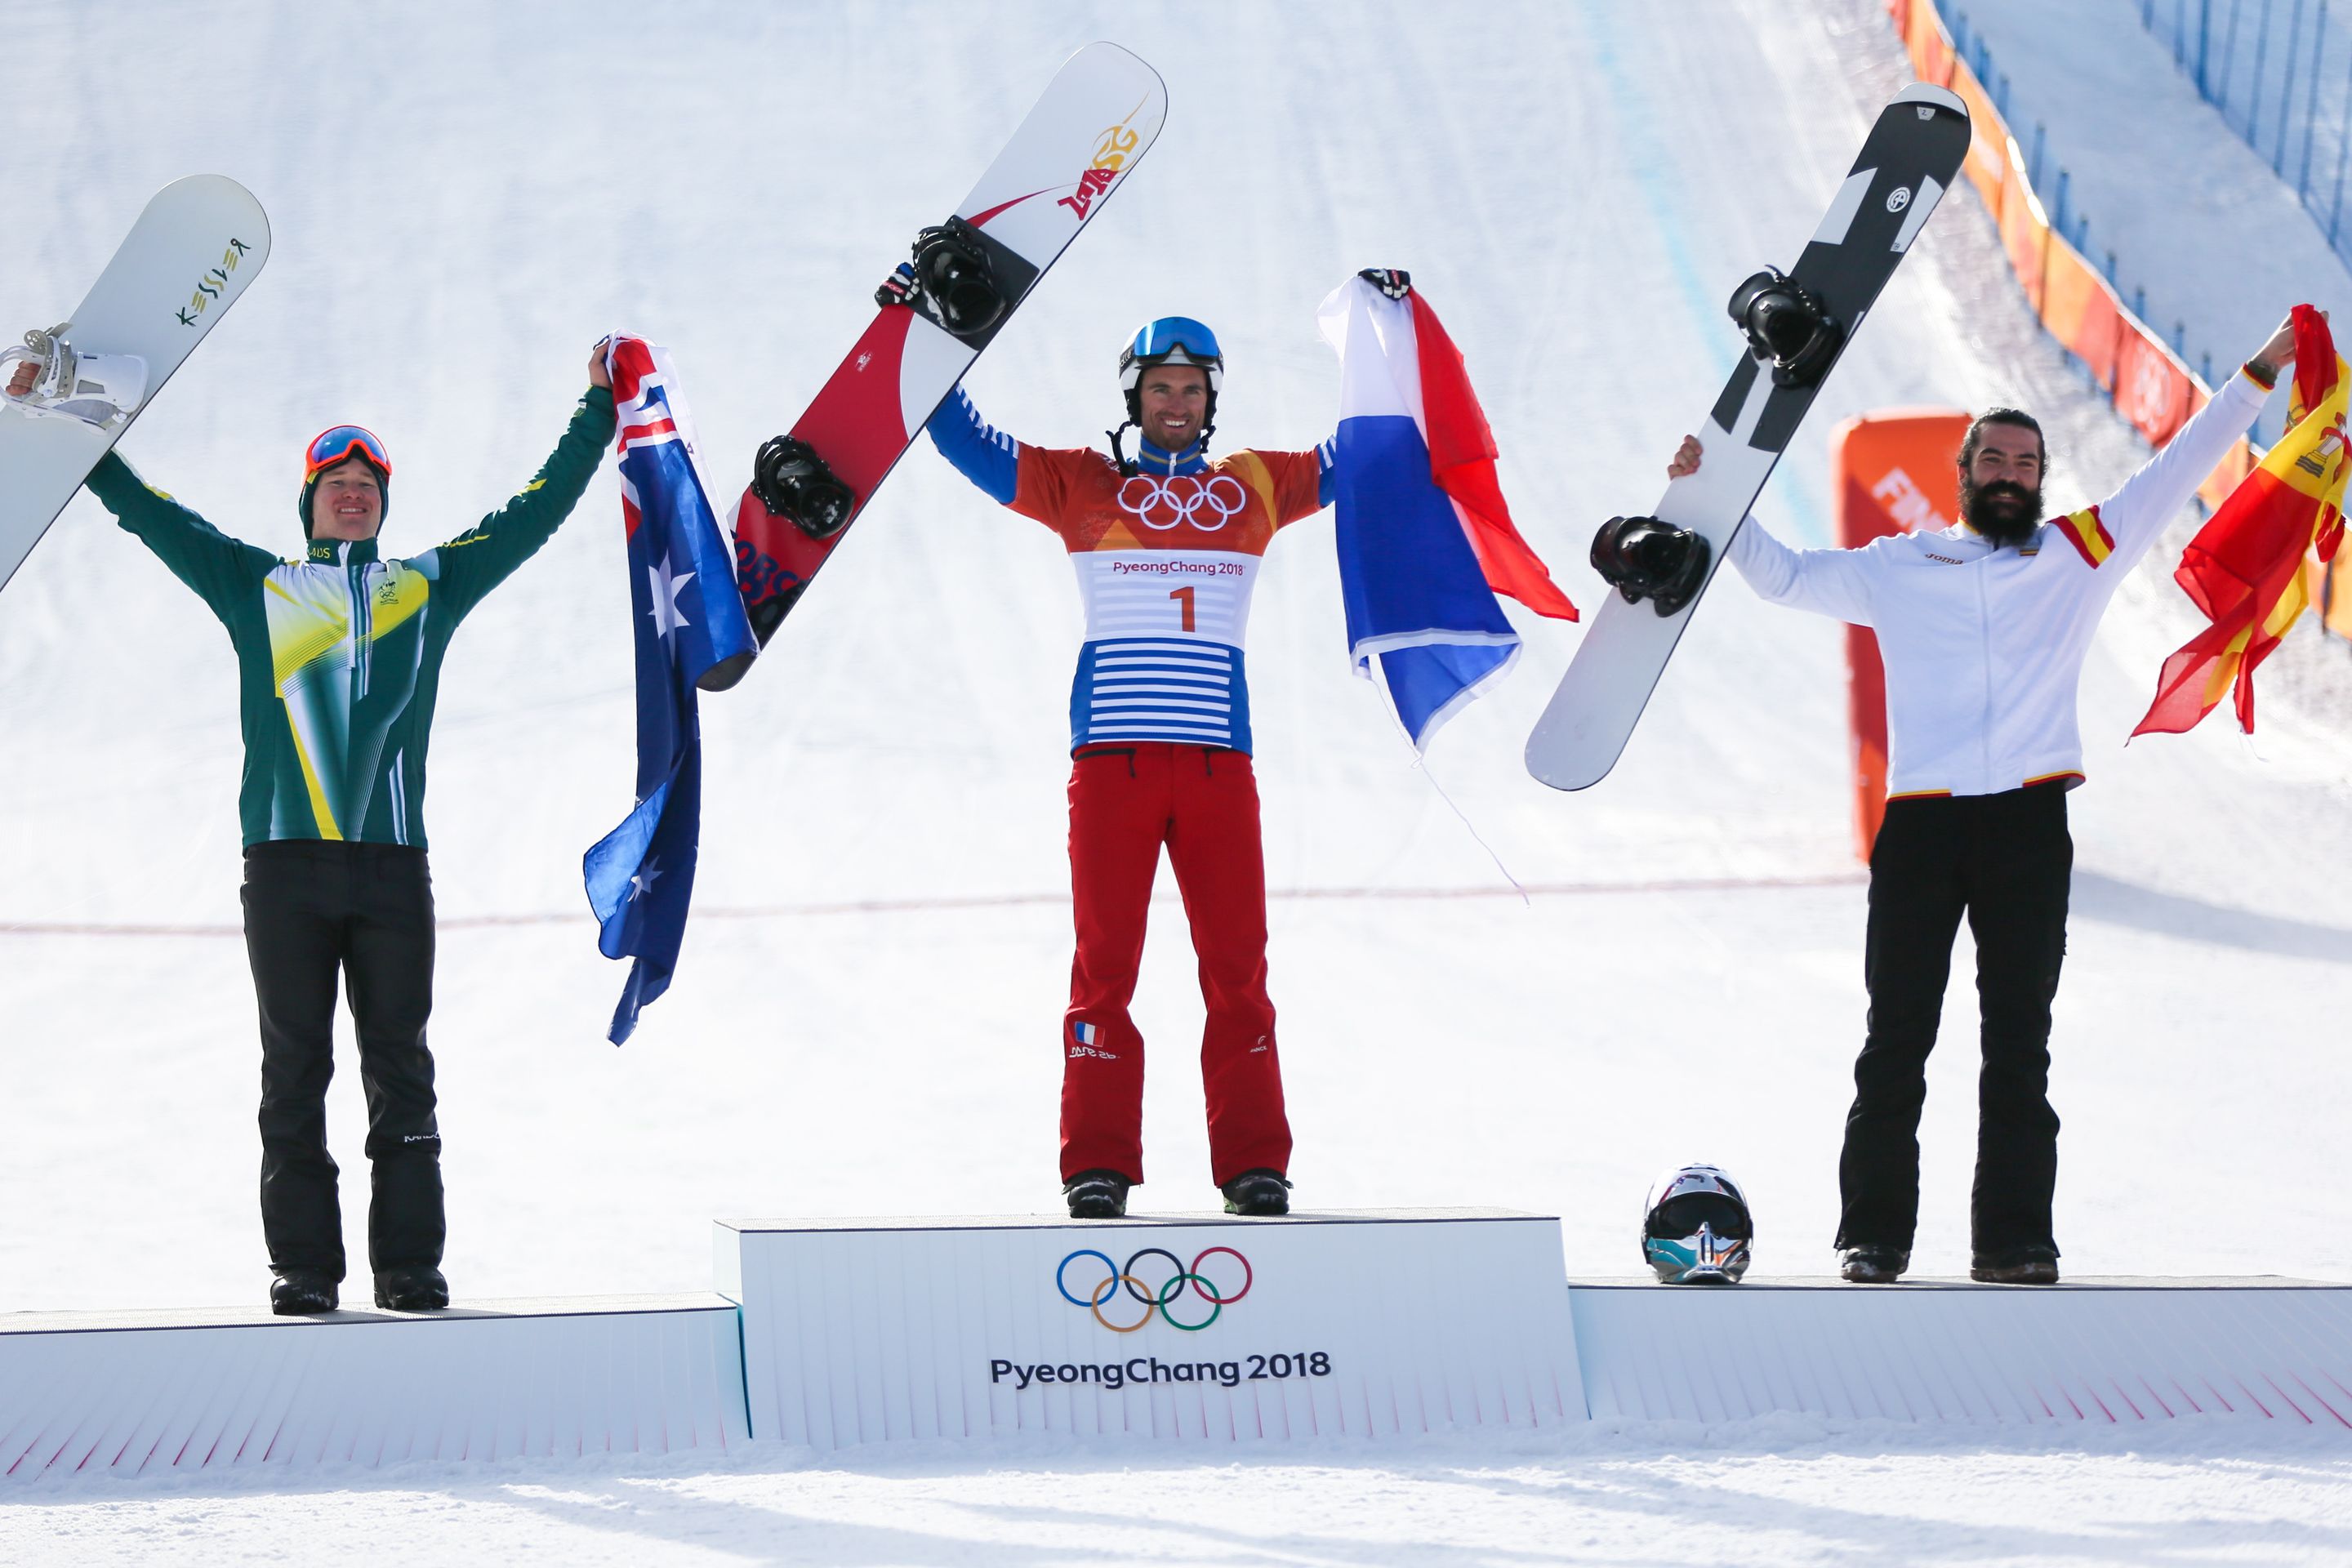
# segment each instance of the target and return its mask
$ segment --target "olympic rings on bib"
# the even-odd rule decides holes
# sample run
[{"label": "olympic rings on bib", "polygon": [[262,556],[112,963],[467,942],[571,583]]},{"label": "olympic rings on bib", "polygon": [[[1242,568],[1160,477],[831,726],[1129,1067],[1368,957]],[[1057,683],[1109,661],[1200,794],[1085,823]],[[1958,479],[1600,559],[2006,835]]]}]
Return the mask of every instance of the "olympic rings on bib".
[{"label": "olympic rings on bib", "polygon": [[[1190,474],[1166,477],[1140,474],[1128,477],[1116,495],[1120,508],[1148,527],[1163,532],[1188,523],[1207,533],[1219,531],[1246,508],[1249,494],[1238,479],[1222,472],[1204,480]],[[1204,519],[1203,513],[1213,514],[1213,520]]]},{"label": "olympic rings on bib", "polygon": [[[1195,1332],[1216,1321],[1224,1306],[1242,1300],[1254,1286],[1254,1270],[1247,1258],[1232,1247],[1215,1245],[1202,1251],[1187,1268],[1175,1255],[1157,1247],[1139,1249],[1121,1267],[1106,1254],[1091,1248],[1073,1251],[1063,1259],[1056,1272],[1056,1289],[1071,1305],[1087,1308],[1099,1324],[1116,1333],[1132,1333],[1147,1326],[1155,1311],[1172,1328]],[[1219,1252],[1233,1257],[1245,1271],[1241,1289],[1228,1295],[1201,1271],[1202,1263]],[[1066,1274],[1069,1265],[1082,1258],[1098,1260],[1106,1272],[1083,1297],[1069,1290]],[[1166,1259],[1175,1270],[1156,1290],[1134,1272],[1141,1259],[1153,1255]],[[1170,1310],[1188,1288],[1212,1310],[1199,1321],[1185,1321]],[[1122,1293],[1143,1307],[1134,1321],[1117,1321],[1105,1314],[1103,1308]]]}]

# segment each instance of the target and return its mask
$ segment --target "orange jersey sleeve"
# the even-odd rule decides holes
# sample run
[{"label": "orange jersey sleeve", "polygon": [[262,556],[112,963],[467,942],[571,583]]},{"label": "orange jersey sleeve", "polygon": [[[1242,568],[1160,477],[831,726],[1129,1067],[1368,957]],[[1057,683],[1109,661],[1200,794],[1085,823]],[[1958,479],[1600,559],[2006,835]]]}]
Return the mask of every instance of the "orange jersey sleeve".
[{"label": "orange jersey sleeve", "polygon": [[1318,513],[1325,504],[1321,497],[1321,463],[1318,451],[1265,452],[1246,448],[1212,465],[1242,479],[1256,497],[1273,528],[1277,529]]},{"label": "orange jersey sleeve", "polygon": [[1024,444],[1019,447],[1016,489],[1009,508],[1064,534],[1104,483],[1105,474],[1113,468],[1108,457],[1087,448],[1048,449]]}]

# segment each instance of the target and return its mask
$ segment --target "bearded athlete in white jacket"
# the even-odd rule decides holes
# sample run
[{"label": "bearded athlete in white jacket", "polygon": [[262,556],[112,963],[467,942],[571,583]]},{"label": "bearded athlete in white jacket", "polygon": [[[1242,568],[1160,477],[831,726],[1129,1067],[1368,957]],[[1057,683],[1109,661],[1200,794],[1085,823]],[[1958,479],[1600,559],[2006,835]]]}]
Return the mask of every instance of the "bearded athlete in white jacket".
[{"label": "bearded athlete in white jacket", "polygon": [[[1872,855],[1864,974],[1870,1005],[1840,1167],[1842,1275],[1857,1283],[1892,1283],[1908,1268],[1918,1200],[1917,1125],[1958,921],[1966,915],[1977,944],[1982,1047],[1979,1142],[1971,1203],[1973,1279],[1992,1283],[2051,1284],[2059,1279],[2052,1213],[2059,1121],[2047,1099],[2051,1013],[2063,953],[2072,853],[2066,793],[2084,781],[2075,696],[2092,636],[2116,587],[2252,421],[2293,354],[2292,327],[2284,324],[2177,436],[2101,503],[2056,520],[2040,521],[2046,454],[2038,423],[2019,410],[1995,409],[1975,420],[1959,451],[1961,522],[1939,532],[1891,535],[1857,549],[1792,550],[1748,518],[1728,546],[1728,561],[1761,597],[1875,629],[1885,664],[1889,739],[1889,802]],[[1636,518],[1613,528],[1643,531],[1643,565],[1654,577],[1670,578],[1690,537]],[[1701,466],[1701,445],[1686,436],[1668,471],[1677,479]]]}]

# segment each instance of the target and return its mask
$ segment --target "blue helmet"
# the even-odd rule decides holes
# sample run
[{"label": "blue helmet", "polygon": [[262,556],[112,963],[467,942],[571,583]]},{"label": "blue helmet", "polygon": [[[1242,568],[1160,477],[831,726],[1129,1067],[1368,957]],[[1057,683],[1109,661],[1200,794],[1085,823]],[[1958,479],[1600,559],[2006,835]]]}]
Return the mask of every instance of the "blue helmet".
[{"label": "blue helmet", "polygon": [[1668,1173],[1651,1191],[1643,1227],[1642,1245],[1644,1258],[1661,1281],[1669,1284],[1737,1284],[1749,1266],[1754,1232],[1752,1217],[1739,1187],[1719,1167],[1690,1163]]},{"label": "blue helmet", "polygon": [[1139,383],[1145,367],[1169,364],[1203,367],[1208,384],[1208,422],[1213,423],[1216,399],[1221,389],[1223,363],[1215,333],[1206,325],[1192,318],[1171,315],[1145,323],[1122,347],[1118,363],[1119,382],[1130,421],[1139,423]]}]

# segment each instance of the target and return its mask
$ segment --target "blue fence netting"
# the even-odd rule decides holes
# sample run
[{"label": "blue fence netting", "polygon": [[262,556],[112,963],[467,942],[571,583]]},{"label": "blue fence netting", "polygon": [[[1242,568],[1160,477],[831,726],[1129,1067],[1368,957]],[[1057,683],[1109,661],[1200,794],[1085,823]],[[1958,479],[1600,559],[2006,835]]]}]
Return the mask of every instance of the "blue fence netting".
[{"label": "blue fence netting", "polygon": [[2292,188],[2339,256],[2352,262],[2352,213],[2347,213],[2347,174],[2352,172],[2352,2],[2322,0],[2141,0],[2142,26],[2170,47],[2175,63],[2228,124]]}]

